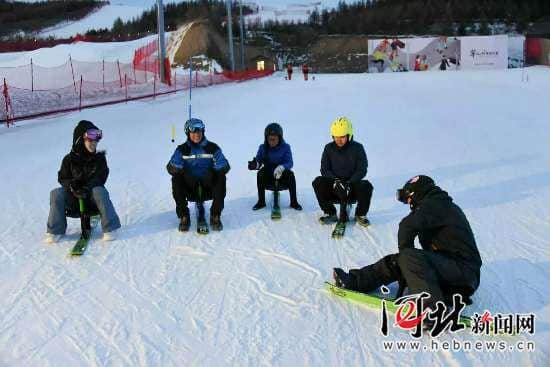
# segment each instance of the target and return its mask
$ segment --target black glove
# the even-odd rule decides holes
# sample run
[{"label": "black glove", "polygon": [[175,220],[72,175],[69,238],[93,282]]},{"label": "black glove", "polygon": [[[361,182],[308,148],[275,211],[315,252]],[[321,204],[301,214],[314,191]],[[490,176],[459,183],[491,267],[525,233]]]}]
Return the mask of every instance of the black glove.
[{"label": "black glove", "polygon": [[258,163],[256,159],[257,158],[253,158],[253,160],[249,161],[248,162],[248,169],[251,170],[257,170],[258,168]]},{"label": "black glove", "polygon": [[77,180],[73,180],[70,184],[70,189],[72,193],[75,197],[80,199],[84,199],[88,197],[88,191],[83,185],[81,181]]},{"label": "black glove", "polygon": [[341,200],[345,200],[348,198],[350,191],[349,184],[345,183],[338,179],[336,179],[333,186],[334,194]]}]

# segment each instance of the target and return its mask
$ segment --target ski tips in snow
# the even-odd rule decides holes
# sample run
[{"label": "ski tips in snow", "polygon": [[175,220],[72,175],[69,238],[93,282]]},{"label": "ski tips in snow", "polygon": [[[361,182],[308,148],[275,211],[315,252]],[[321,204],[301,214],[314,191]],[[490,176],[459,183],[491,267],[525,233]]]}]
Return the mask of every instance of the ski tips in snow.
[{"label": "ski tips in snow", "polygon": [[90,230],[86,233],[82,233],[80,237],[69,253],[71,257],[83,255],[87,248],[91,240],[91,236],[94,229],[99,221],[100,217],[98,216],[94,216],[90,218]]},{"label": "ski tips in snow", "polygon": [[336,239],[344,237],[346,227],[346,223],[344,222],[338,221],[340,222],[337,222],[335,227],[332,233],[332,238],[334,238]]}]

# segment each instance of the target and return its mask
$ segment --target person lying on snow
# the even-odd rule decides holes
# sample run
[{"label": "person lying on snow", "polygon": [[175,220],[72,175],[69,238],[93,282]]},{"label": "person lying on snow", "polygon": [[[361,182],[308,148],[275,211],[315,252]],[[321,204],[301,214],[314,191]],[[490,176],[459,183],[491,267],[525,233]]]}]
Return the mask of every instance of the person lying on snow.
[{"label": "person lying on snow", "polygon": [[[410,206],[410,213],[399,223],[398,238],[398,253],[387,255],[375,263],[359,269],[351,269],[348,274],[340,268],[334,268],[333,276],[337,286],[366,293],[374,291],[379,287],[396,281],[405,282],[410,294],[429,293],[430,297],[426,300],[425,307],[434,310],[437,302],[451,303],[454,294],[461,294],[467,305],[472,303],[470,298],[479,286],[480,280],[480,270],[482,262],[471,227],[464,213],[448,194],[435,184],[432,178],[422,175],[411,178],[397,193],[397,200]],[[422,249],[415,248],[414,241],[417,235]]]}]

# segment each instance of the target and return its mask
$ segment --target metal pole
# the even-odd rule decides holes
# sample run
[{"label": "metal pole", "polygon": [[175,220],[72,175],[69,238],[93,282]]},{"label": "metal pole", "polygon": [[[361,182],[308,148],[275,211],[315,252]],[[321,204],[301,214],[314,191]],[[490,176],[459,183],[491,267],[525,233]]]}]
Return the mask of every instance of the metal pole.
[{"label": "metal pole", "polygon": [[32,93],[34,90],[34,83],[33,66],[33,61],[31,57],[31,61],[31,91]]},{"label": "metal pole", "polygon": [[189,77],[189,119],[191,119],[191,110],[192,92],[192,57],[190,57],[189,60],[189,68],[190,72]]},{"label": "metal pole", "polygon": [[160,79],[162,83],[166,83],[165,73],[164,60],[166,56],[165,44],[164,29],[164,16],[163,5],[162,0],[157,0],[158,28],[158,45],[159,69]]},{"label": "metal pole", "polygon": [[227,16],[228,33],[229,55],[230,61],[231,71],[235,71],[235,63],[234,56],[233,43],[232,26],[232,22],[231,11],[232,1],[230,0],[226,0]]},{"label": "metal pole", "polygon": [[239,1],[240,23],[240,39],[241,53],[240,51],[241,57],[241,70],[245,70],[245,64],[244,43],[244,36],[245,38],[244,31],[244,21],[242,11],[242,0]]}]

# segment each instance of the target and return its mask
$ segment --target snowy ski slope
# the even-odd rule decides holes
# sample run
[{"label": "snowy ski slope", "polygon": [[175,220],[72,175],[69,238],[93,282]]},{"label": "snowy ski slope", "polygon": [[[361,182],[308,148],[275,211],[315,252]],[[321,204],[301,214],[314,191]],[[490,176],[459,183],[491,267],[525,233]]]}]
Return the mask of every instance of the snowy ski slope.
[{"label": "snowy ski slope", "polygon": [[[522,82],[522,70],[471,72],[320,75],[305,83],[299,73],[289,82],[280,73],[262,80],[193,90],[193,114],[206,122],[206,136],[220,145],[232,166],[223,216],[225,231],[200,237],[193,232],[178,234],[174,203],[165,166],[177,144],[170,143],[170,126],[176,123],[178,143],[184,139],[183,125],[188,113],[188,94],[180,94],[17,123],[17,128],[0,128],[2,195],[0,210],[0,366],[9,366],[414,366],[550,366],[550,179],[549,120],[545,110],[550,102],[550,68],[529,68],[529,82]],[[384,352],[382,341],[410,340],[409,334],[391,327],[387,339],[379,333],[380,313],[332,297],[321,289],[334,267],[362,267],[396,250],[397,225],[409,209],[395,200],[395,190],[417,173],[428,174],[455,199],[470,219],[484,263],[480,287],[468,312],[536,313],[536,335],[502,338],[512,346],[517,341],[534,341],[536,351],[476,352],[452,351]],[[79,119],[89,119],[105,131],[99,147],[106,150],[111,171],[107,185],[123,225],[116,241],[107,244],[95,239],[83,257],[73,259],[66,257],[79,232],[79,220],[70,220],[66,238],[55,246],[43,244],[49,205],[49,191],[55,187],[60,161],[70,148],[73,127]],[[319,211],[310,182],[319,174],[320,154],[329,137],[329,123],[338,115],[346,115],[354,122],[355,138],[365,145],[369,161],[368,178],[375,186],[368,229],[350,225],[343,240],[330,239],[331,228],[318,225]],[[279,121],[293,150],[299,199],[305,209],[301,213],[288,208],[288,194],[282,194],[283,219],[271,222],[268,210],[252,212],[256,198],[255,175],[245,167],[261,140],[266,123]],[[490,340],[461,333],[439,337],[440,342]],[[423,336],[421,345],[430,346],[430,338]]]}]

